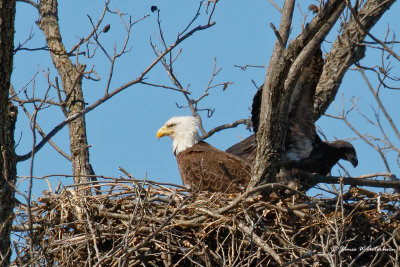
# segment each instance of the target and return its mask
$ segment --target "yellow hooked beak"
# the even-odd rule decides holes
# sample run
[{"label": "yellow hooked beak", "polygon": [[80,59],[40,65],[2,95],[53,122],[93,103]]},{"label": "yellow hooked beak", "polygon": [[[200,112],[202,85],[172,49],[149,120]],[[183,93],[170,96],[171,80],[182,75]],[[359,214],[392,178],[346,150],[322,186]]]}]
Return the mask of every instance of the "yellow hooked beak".
[{"label": "yellow hooked beak", "polygon": [[173,134],[173,130],[172,129],[167,127],[164,124],[164,126],[160,128],[157,132],[157,137],[158,139],[164,136],[171,136],[169,135]]}]

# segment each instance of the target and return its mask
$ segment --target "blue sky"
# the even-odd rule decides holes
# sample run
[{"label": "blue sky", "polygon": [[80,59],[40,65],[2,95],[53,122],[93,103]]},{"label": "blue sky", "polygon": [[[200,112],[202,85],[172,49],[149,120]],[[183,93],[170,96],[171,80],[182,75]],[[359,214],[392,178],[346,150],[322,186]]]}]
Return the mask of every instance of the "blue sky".
[{"label": "blue sky", "polygon": [[[262,68],[249,68],[246,72],[233,65],[267,65],[276,39],[268,23],[279,27],[280,14],[267,0],[255,0],[250,3],[236,0],[221,0],[212,19],[217,24],[208,30],[197,32],[173,51],[174,56],[181,47],[182,51],[175,66],[175,72],[185,88],[189,85],[194,97],[202,95],[212,72],[215,57],[222,70],[214,82],[233,82],[226,91],[216,87],[200,104],[200,108],[215,108],[215,114],[210,119],[203,113],[203,121],[206,131],[222,124],[249,117],[251,103],[255,90],[251,79],[261,86],[266,70]],[[90,159],[96,174],[117,177],[121,174],[117,167],[122,166],[136,178],[175,183],[181,183],[170,139],[157,140],[156,132],[171,116],[191,114],[188,109],[178,109],[176,104],[185,105],[185,99],[180,92],[140,85],[135,85],[125,90],[86,115],[88,140],[90,146]],[[137,77],[155,58],[149,43],[150,38],[160,47],[156,37],[158,33],[156,13],[149,12],[152,5],[159,6],[164,35],[168,44],[172,44],[176,39],[177,34],[183,30],[196,12],[199,2],[183,0],[150,1],[111,1],[111,8],[131,15],[133,22],[149,14],[146,19],[134,25],[129,45],[132,50],[117,62],[111,86],[112,90]],[[35,79],[35,96],[40,97],[47,87],[47,81],[42,72],[49,70],[51,80],[57,75],[47,51],[19,51],[15,56],[12,82],[17,92],[26,86],[28,94],[32,93],[33,86],[32,77],[38,72]],[[87,1],[69,0],[59,2],[59,15],[64,44],[68,50],[91,30],[87,14],[96,21],[103,9],[103,1]],[[377,107],[359,73],[350,70],[346,75],[336,99],[327,113],[336,114],[336,107],[341,107],[343,97],[345,106],[351,107],[350,98],[358,98],[359,109],[373,117],[373,109]],[[32,30],[34,37],[25,46],[30,48],[41,47],[45,44],[44,36],[35,24],[38,17],[37,10],[25,3],[18,2],[17,7],[15,44],[23,42]],[[98,82],[84,80],[83,85],[86,102],[90,104],[103,95],[109,69],[109,63],[99,49],[93,59],[80,58],[80,62],[94,67],[102,79]],[[71,173],[70,163],[57,153],[49,144],[36,154],[34,176]],[[359,156],[359,167],[353,169],[349,163],[342,163],[354,175],[386,171],[376,154],[360,140],[353,141]],[[251,134],[243,125],[216,134],[206,141],[223,150]],[[110,24],[112,29],[102,37],[106,49],[112,51],[114,45],[120,48],[124,40],[124,29],[119,17],[107,14],[103,26]],[[18,142],[17,153],[22,155],[32,149],[32,135],[27,118],[20,109],[15,135]],[[330,140],[356,137],[342,122],[324,117],[317,122]],[[388,25],[393,29],[400,29],[400,21],[395,17],[400,11],[397,2],[372,31],[377,37],[384,38]],[[58,108],[52,107],[38,113],[38,122],[46,133],[65,118]],[[399,122],[399,115],[396,106],[399,101],[399,91],[383,89],[382,98],[392,115],[395,123]],[[148,81],[159,84],[173,85],[160,64],[147,75]],[[364,133],[373,134],[377,132],[353,111],[349,117],[352,123]],[[69,154],[68,130],[65,128],[52,140]],[[381,54],[371,50],[363,61],[363,65],[380,65]],[[302,22],[296,7],[291,39],[295,38]],[[18,163],[18,174],[22,176],[28,175],[30,161]],[[34,193],[37,197],[48,185],[42,181],[35,181]],[[59,182],[69,184],[71,180],[61,177],[49,178],[54,187]],[[203,7],[202,15],[193,25],[205,24],[208,18]],[[299,1],[302,10],[315,1]],[[332,42],[338,32],[334,30],[327,39]],[[399,174],[398,165],[393,164],[392,172]],[[324,42],[324,48],[329,51],[330,42]],[[369,73],[372,83],[377,84],[375,77]],[[26,183],[20,187],[24,190]],[[399,140],[394,144],[399,146]]]}]

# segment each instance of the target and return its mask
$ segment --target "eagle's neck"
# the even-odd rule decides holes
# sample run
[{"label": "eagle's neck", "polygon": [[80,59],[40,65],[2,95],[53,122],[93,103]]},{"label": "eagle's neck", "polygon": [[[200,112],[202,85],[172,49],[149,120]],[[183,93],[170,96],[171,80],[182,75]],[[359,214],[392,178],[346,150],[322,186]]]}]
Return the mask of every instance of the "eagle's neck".
[{"label": "eagle's neck", "polygon": [[191,147],[200,141],[200,137],[196,129],[195,131],[191,131],[183,133],[176,134],[173,139],[173,151],[175,155],[177,155],[181,152]]}]

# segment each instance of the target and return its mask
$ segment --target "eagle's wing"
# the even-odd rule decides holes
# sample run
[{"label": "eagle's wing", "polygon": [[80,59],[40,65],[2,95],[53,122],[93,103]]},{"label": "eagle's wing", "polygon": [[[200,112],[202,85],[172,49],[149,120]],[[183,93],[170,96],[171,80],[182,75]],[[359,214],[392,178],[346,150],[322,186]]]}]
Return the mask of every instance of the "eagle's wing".
[{"label": "eagle's wing", "polygon": [[254,163],[256,155],[257,143],[256,145],[255,135],[253,134],[240,142],[232,146],[225,151],[229,153],[237,156],[244,160],[251,165]]},{"label": "eagle's wing", "polygon": [[183,151],[177,155],[178,167],[184,184],[193,189],[197,189],[215,192],[219,191],[224,192],[237,192],[241,191],[241,187],[247,185],[251,176],[251,168],[246,162],[238,157],[217,149],[214,147],[204,142],[200,142]]},{"label": "eagle's wing", "polygon": [[[286,156],[287,160],[299,160],[308,157],[312,152],[314,145],[319,144],[321,141],[317,135],[314,123],[314,99],[315,89],[322,71],[323,65],[322,52],[318,49],[307,67],[305,67],[292,93],[290,101],[288,114],[289,124],[288,135],[286,145]],[[226,151],[242,158],[251,164],[254,163],[257,148],[255,135],[253,135],[231,147],[226,150]],[[258,132],[260,112],[261,107],[262,87],[260,87],[253,98],[251,118],[255,134]]]},{"label": "eagle's wing", "polygon": [[251,119],[253,127],[253,130],[255,134],[258,132],[259,125],[259,121],[261,108],[261,102],[262,98],[263,86],[261,86],[257,91],[253,98],[251,113]]},{"label": "eagle's wing", "polygon": [[[288,116],[289,127],[285,146],[286,150],[285,154],[286,158],[283,164],[280,175],[284,177],[288,181],[294,178],[300,184],[300,188],[305,191],[316,184],[312,183],[306,183],[298,170],[302,170],[326,175],[337,162],[339,159],[348,159],[355,167],[357,164],[357,158],[355,150],[349,143],[345,146],[340,143],[338,144],[323,142],[318,135],[315,128],[314,102],[315,90],[322,72],[324,63],[322,57],[322,53],[319,49],[313,56],[308,66],[304,68],[300,76],[292,93],[289,105]],[[245,159],[251,158],[253,164],[256,153],[256,140],[254,135],[226,150]],[[261,105],[262,89],[261,86],[253,98],[252,111],[252,122],[255,135],[258,131]],[[344,155],[341,154],[343,149],[339,149],[341,145],[349,149],[348,154],[353,157],[349,159]]]},{"label": "eagle's wing", "polygon": [[300,160],[309,157],[314,147],[318,145],[321,141],[316,132],[314,116],[314,101],[315,89],[318,83],[323,67],[322,50],[317,50],[308,66],[305,67],[292,93],[289,106],[289,113],[288,117],[289,121],[289,126],[288,137],[286,147],[286,156],[287,160]]}]

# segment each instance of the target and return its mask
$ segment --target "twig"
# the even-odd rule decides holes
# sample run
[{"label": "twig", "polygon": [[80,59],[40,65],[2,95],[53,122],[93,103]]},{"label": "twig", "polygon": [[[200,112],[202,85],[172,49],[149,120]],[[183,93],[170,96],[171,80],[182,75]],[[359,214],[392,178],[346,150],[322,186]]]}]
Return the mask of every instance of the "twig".
[{"label": "twig", "polygon": [[[131,86],[136,84],[141,83],[147,73],[151,71],[156,64],[182,42],[196,32],[207,29],[215,25],[215,22],[208,25],[198,26],[187,33],[179,39],[167,49],[158,56],[139,76],[135,79],[117,88],[109,94],[105,95],[83,110],[76,113],[67,118],[56,126],[48,133],[46,137],[41,140],[35,147],[35,152],[37,152],[55,135],[69,123],[75,120],[81,116],[93,110],[100,105],[127,88]],[[31,157],[32,151],[23,155],[17,156],[17,162],[25,161]]]},{"label": "twig", "polygon": [[248,69],[247,68],[251,67],[256,68],[266,68],[266,66],[262,65],[250,65],[248,64],[243,66],[237,65],[235,65],[233,66],[239,68],[244,71]]},{"label": "twig", "polygon": [[268,244],[252,231],[249,227],[245,225],[241,222],[240,223],[239,221],[238,226],[244,232],[250,236],[252,236],[252,240],[256,243],[258,247],[266,252],[272,257],[281,265],[283,263],[281,258]]},{"label": "twig", "polygon": [[361,68],[358,68],[359,71],[367,85],[368,88],[374,97],[378,104],[380,109],[381,109],[392,128],[396,135],[399,140],[400,138],[400,133],[393,121],[391,117],[380,99],[378,96],[378,92],[374,92],[376,91],[372,88],[372,86],[364,72]]},{"label": "twig", "polygon": [[134,247],[128,250],[127,253],[128,255],[135,251],[136,251],[143,247],[155,236],[161,231],[162,231],[165,226],[174,218],[177,214],[186,204],[190,198],[188,198],[178,206],[170,216],[169,215],[165,221],[150,235],[144,240],[140,243]]},{"label": "twig", "polygon": [[93,27],[93,29],[86,38],[81,39],[78,44],[77,44],[67,53],[70,55],[74,53],[81,45],[89,40],[97,31],[104,18],[105,15],[108,8],[108,7],[110,0],[108,0],[105,2],[105,6],[99,20],[98,21],[96,25],[96,26]]},{"label": "twig", "polygon": [[247,125],[248,121],[248,119],[240,119],[234,122],[221,125],[214,128],[209,131],[201,136],[201,140],[204,140],[208,138],[214,134],[222,130],[236,127],[241,124]]},{"label": "twig", "polygon": [[38,9],[39,9],[39,5],[33,1],[31,0],[18,0],[16,1],[28,3],[29,4]]},{"label": "twig", "polygon": [[190,96],[191,93],[184,89],[177,88],[164,85],[162,85],[146,82],[142,81],[139,83],[154,87],[165,88],[163,89],[168,89],[180,92],[187,94],[189,94]]},{"label": "twig", "polygon": [[[355,20],[361,29],[372,39],[383,47],[384,47],[387,52],[388,52],[394,57],[398,60],[400,61],[400,56],[398,55],[389,47],[383,42],[378,39],[369,32],[364,26],[359,19],[359,18],[354,9],[353,9],[349,0],[346,0],[346,4],[349,9],[351,12]],[[393,0],[388,0],[384,2],[383,1],[382,5],[386,3],[390,2]]]},{"label": "twig", "polygon": [[[32,120],[32,117],[28,111],[23,104],[24,102],[20,99],[19,98],[14,89],[13,86],[10,86],[10,92],[11,92],[13,96],[14,94],[13,99],[21,104],[19,105],[30,120]],[[71,161],[71,159],[69,155],[67,154],[60,148],[51,140],[49,140],[50,145],[58,152],[64,157],[68,160]],[[37,122],[35,122],[35,127],[38,131],[40,135],[44,138],[46,137],[46,135]],[[44,101],[44,103],[48,103],[48,101]]]},{"label": "twig", "polygon": [[383,188],[395,188],[400,189],[400,181],[391,181],[371,180],[357,179],[352,177],[348,177],[326,176],[317,174],[313,174],[300,170],[299,169],[299,173],[303,177],[314,183],[320,183],[339,184],[343,183],[344,185],[359,186],[365,186]]},{"label": "twig", "polygon": [[281,45],[282,49],[285,49],[285,45],[279,32],[276,28],[271,22],[270,25],[270,26],[274,32],[274,33],[277,38],[279,44]]},{"label": "twig", "polygon": [[269,0],[270,3],[281,13],[282,13],[282,10],[273,0]]}]

